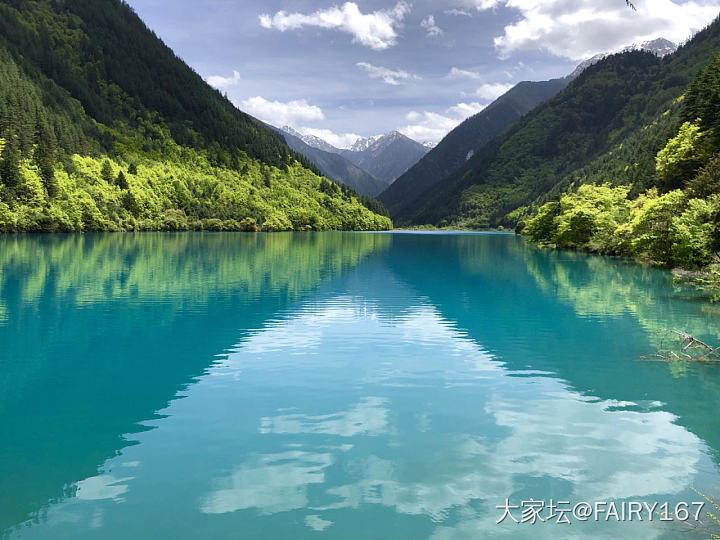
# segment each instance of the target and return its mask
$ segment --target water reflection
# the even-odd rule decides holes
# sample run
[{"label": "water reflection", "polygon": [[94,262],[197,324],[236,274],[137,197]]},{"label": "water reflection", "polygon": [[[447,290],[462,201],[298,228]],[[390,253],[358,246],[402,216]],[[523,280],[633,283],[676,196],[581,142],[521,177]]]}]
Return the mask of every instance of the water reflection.
[{"label": "water reflection", "polygon": [[[53,499],[26,482],[24,501],[41,501],[45,513],[8,534],[24,538],[125,538],[129,537],[308,538],[322,534],[334,538],[581,538],[694,538],[691,530],[658,523],[576,524],[567,529],[495,523],[504,498],[584,501],[613,500],[695,500],[691,485],[707,490],[720,483],[714,453],[717,449],[717,415],[700,404],[719,395],[696,396],[698,390],[712,392],[720,376],[715,366],[692,366],[678,379],[672,379],[667,366],[637,362],[638,352],[652,344],[651,326],[666,321],[699,326],[705,318],[701,304],[677,297],[665,274],[645,269],[625,275],[618,261],[567,257],[534,250],[509,236],[336,235],[337,241],[301,240],[298,249],[318,252],[293,254],[293,240],[266,261],[260,253],[214,280],[212,266],[198,273],[198,283],[215,283],[199,293],[181,286],[173,294],[146,288],[135,305],[131,288],[106,287],[95,313],[114,303],[113,323],[153,326],[156,346],[142,331],[143,361],[127,359],[127,351],[97,356],[123,364],[123,368],[67,373],[64,380],[75,390],[98,382],[106,392],[118,381],[102,381],[132,368],[119,382],[131,397],[137,384],[142,408],[123,401],[96,411],[98,427],[116,438],[103,446],[85,434],[75,435],[73,448],[84,460],[53,456],[69,480],[53,487],[64,495]],[[75,287],[63,288],[18,302],[5,276],[2,299],[11,308],[53,297],[65,303]],[[276,265],[298,267],[313,260],[306,282]],[[46,396],[28,375],[29,396],[47,410]],[[7,429],[51,421],[23,416]],[[17,448],[0,442],[1,450],[18,464]],[[259,276],[237,277],[260,259]],[[247,248],[230,243],[218,248],[216,255]],[[208,259],[200,242],[189,256]],[[172,310],[156,310],[167,293]],[[73,367],[74,358],[60,354],[65,369]],[[85,409],[80,395],[70,413]],[[78,308],[76,324],[87,323]],[[696,326],[699,336],[714,328]],[[72,432],[70,415],[62,429]],[[59,436],[45,430],[43,440]]]},{"label": "water reflection", "polygon": [[186,385],[204,372],[214,357],[281,310],[312,292],[318,285],[345,273],[371,254],[381,253],[389,245],[389,238],[381,235],[209,234],[68,235],[0,236],[0,303],[5,317],[0,325],[0,485],[0,531],[41,513],[47,504],[75,495],[73,486],[79,479],[94,477],[106,459],[117,454],[139,430]]},{"label": "water reflection", "polygon": [[230,477],[216,481],[218,488],[204,498],[199,511],[208,514],[219,514],[257,507],[263,514],[271,514],[304,508],[309,504],[307,492],[309,484],[325,484],[325,469],[333,464],[333,455],[326,453],[311,453],[298,450],[260,456],[252,462],[239,467]]},{"label": "water reflection", "polygon": [[349,410],[326,415],[311,416],[298,413],[294,414],[285,414],[273,417],[265,417],[260,420],[260,433],[288,434],[324,434],[342,437],[352,437],[360,435],[379,435],[387,431],[387,400],[382,398],[370,397],[363,399]]}]

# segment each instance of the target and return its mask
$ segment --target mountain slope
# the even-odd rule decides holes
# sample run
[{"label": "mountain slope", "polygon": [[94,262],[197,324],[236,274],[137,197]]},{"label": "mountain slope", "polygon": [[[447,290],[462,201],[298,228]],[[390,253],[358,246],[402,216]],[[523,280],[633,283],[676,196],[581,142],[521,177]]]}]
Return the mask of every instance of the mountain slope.
[{"label": "mountain slope", "polygon": [[342,151],[319,137],[310,134],[305,135],[299,132],[290,126],[283,126],[280,130],[291,135],[299,139],[308,146],[327,152],[338,154]]},{"label": "mountain slope", "polygon": [[401,220],[417,223],[433,223],[448,222],[475,227],[512,224],[524,212],[516,210],[528,205],[551,190],[566,177],[604,155],[672,108],[675,101],[685,90],[695,74],[708,62],[714,50],[720,47],[720,24],[716,21],[675,53],[660,59],[653,54],[636,51],[610,56],[587,69],[563,91],[528,114],[482,150],[419,203],[397,214]]},{"label": "mountain slope", "polygon": [[491,140],[519,118],[547,99],[555,95],[569,83],[569,78],[540,82],[521,82],[492,103],[485,109],[462,123],[452,131],[432,150],[408,171],[394,182],[379,198],[387,206],[392,215],[403,215],[405,208],[410,208],[425,196],[427,192],[460,167]]},{"label": "mountain slope", "polygon": [[428,148],[396,131],[381,136],[358,140],[350,150],[341,150],[341,154],[362,169],[368,172],[387,186],[393,182],[415,164],[428,152]]},{"label": "mountain slope", "polygon": [[[656,39],[631,45],[618,52],[626,52],[638,50],[649,52],[659,57],[664,57],[677,51],[678,46],[674,43],[664,38],[658,38]],[[590,66],[595,64],[613,53],[600,53],[580,63],[576,68],[569,76],[572,79],[576,78],[581,73]]]},{"label": "mountain slope", "polygon": [[327,151],[311,146],[297,136],[287,131],[278,129],[291,149],[303,155],[316,166],[327,177],[337,183],[347,185],[360,195],[375,197],[388,186],[360,168],[341,155]]},{"label": "mountain slope", "polygon": [[209,86],[150,31],[126,3],[116,0],[10,0],[0,3],[0,195],[0,230],[58,230],[62,231],[197,228],[265,229],[387,227],[388,221],[365,210],[349,192],[329,187],[312,163],[289,149],[282,138],[257,120],[239,110]]},{"label": "mountain slope", "polygon": [[[691,82],[683,97],[651,124],[624,140],[622,144],[574,174],[574,181],[553,195],[552,199],[538,208],[527,221],[519,221],[516,229],[528,234],[533,241],[545,245],[608,254],[639,257],[669,267],[680,267],[688,270],[701,288],[717,299],[720,289],[720,140],[718,129],[720,121],[720,52]],[[623,172],[629,170],[634,178],[630,182]],[[654,184],[650,190],[642,188]]]}]

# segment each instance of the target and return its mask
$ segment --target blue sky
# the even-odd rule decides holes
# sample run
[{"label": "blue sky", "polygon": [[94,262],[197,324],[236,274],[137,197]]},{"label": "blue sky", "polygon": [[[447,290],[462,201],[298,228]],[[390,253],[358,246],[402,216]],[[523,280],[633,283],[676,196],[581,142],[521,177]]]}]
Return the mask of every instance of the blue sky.
[{"label": "blue sky", "polygon": [[239,108],[270,123],[321,136],[337,146],[348,146],[359,136],[369,136],[397,129],[420,142],[436,141],[466,117],[477,112],[510,87],[523,80],[544,80],[569,74],[578,62],[595,54],[615,50],[632,43],[663,36],[679,43],[712,21],[720,12],[720,0],[636,0],[637,11],[630,10],[623,0],[358,0],[349,3],[323,0],[130,0],[130,4],[158,35],[210,83],[223,91]]}]

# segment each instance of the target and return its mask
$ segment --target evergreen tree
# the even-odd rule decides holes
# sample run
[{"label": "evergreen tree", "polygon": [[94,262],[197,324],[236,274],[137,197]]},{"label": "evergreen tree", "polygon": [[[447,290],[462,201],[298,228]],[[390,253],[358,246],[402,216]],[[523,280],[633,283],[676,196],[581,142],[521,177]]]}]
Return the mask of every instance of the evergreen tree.
[{"label": "evergreen tree", "polygon": [[101,174],[102,178],[108,183],[113,183],[114,177],[112,166],[109,161],[110,160],[105,160],[102,165]]},{"label": "evergreen tree", "polygon": [[129,185],[125,175],[123,171],[119,171],[119,172],[116,179],[116,185],[122,190],[127,190],[129,189]]},{"label": "evergreen tree", "polygon": [[55,151],[48,139],[43,136],[36,147],[34,158],[39,170],[41,178],[46,189],[49,197],[53,198],[57,195],[58,189],[58,183],[55,174],[54,166],[55,162]]},{"label": "evergreen tree", "polygon": [[3,150],[2,154],[0,157],[0,181],[8,188],[13,189],[17,188],[20,183],[21,179],[19,167],[20,155],[19,150],[12,144],[7,144]]},{"label": "evergreen tree", "polygon": [[138,174],[137,167],[135,163],[133,163],[129,166],[128,170],[128,174],[135,175],[137,175]]}]

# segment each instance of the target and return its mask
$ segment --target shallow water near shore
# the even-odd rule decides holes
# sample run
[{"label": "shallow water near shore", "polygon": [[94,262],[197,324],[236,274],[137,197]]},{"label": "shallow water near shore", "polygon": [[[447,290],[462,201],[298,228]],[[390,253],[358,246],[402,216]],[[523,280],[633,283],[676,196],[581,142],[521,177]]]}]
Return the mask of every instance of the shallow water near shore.
[{"label": "shallow water near shore", "polygon": [[[98,539],[153,538],[361,539],[582,538],[648,539],[707,538],[720,530],[702,514],[704,531],[685,523],[644,519],[587,521],[516,523],[509,517],[499,524],[506,501],[516,506],[528,500],[576,503],[689,502],[702,500],[693,488],[712,496],[720,495],[720,364],[648,361],[641,359],[666,345],[667,329],[683,330],[711,345],[720,344],[720,308],[690,290],[674,288],[671,273],[605,257],[538,249],[512,234],[406,233],[175,233],[3,236],[0,245],[0,536],[9,538]],[[521,521],[522,507],[511,512]]]}]

